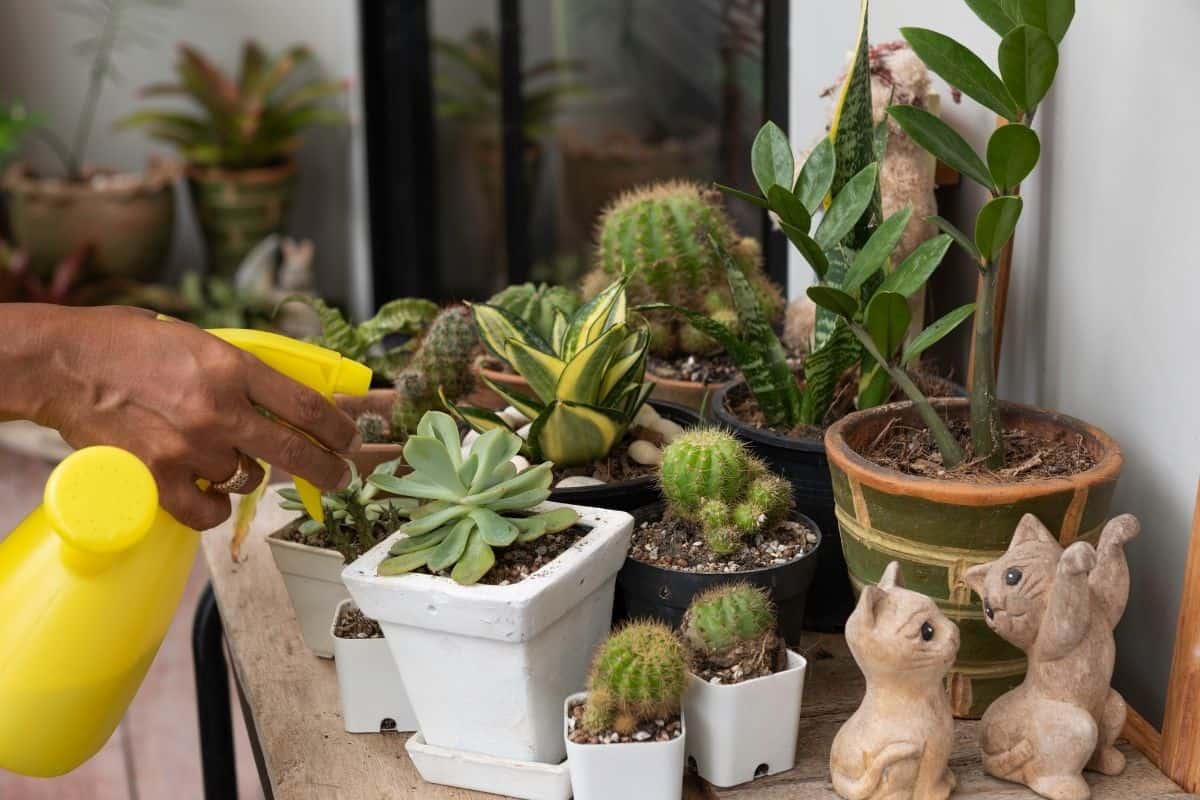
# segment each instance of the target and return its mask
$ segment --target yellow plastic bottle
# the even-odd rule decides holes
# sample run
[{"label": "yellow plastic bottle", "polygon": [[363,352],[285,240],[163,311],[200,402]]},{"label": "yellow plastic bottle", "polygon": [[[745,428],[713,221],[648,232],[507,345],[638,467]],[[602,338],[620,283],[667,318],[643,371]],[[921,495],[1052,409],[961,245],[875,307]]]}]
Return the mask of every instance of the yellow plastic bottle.
[{"label": "yellow plastic bottle", "polygon": [[[43,501],[0,545],[0,769],[46,778],[70,772],[97,752],[113,732],[145,676],[176,609],[193,562],[199,536],[159,507],[157,486],[148,468],[129,452],[100,445],[74,452],[55,469],[46,484]],[[328,396],[334,393],[365,394],[371,371],[330,351],[309,344],[258,331],[223,330],[212,333],[259,356],[265,363]]]}]

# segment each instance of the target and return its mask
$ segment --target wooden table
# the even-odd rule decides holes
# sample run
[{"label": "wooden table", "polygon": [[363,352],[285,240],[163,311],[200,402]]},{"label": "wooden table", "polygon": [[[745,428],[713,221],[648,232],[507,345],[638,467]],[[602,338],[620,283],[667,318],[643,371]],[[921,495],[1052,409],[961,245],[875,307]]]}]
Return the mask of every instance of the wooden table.
[{"label": "wooden table", "polygon": [[[407,734],[347,734],[342,727],[333,662],[313,656],[304,646],[281,579],[264,541],[267,531],[258,525],[243,548],[243,560],[235,565],[229,556],[230,523],[203,535],[203,545],[252,740],[256,742],[264,791],[276,800],[371,800],[386,798],[419,798],[426,800],[485,798],[490,795],[423,783],[403,748]],[[714,789],[692,775],[687,779],[685,796],[693,800],[735,799],[740,800],[804,800],[835,797],[828,780],[828,754],[833,736],[861,699],[864,683],[840,636],[813,634],[801,644],[809,664],[796,766],[791,771],[730,789]],[[1123,744],[1129,763],[1125,775],[1114,779],[1087,772],[1095,800],[1181,800],[1198,796],[1184,793],[1135,748]],[[1037,797],[1025,788],[984,776],[976,746],[977,723],[965,722],[957,725],[958,743],[951,763],[960,784],[955,797],[973,800],[1014,800]]]}]

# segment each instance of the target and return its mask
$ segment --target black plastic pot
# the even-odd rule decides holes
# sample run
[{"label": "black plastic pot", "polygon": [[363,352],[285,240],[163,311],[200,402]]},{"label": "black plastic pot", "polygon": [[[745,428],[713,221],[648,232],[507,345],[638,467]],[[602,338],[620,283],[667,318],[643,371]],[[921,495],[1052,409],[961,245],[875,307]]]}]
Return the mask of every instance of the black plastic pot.
[{"label": "black plastic pot", "polygon": [[[627,558],[617,577],[617,606],[628,619],[651,618],[659,620],[678,628],[693,597],[713,586],[735,582],[746,582],[766,589],[776,607],[780,633],[790,645],[796,643],[805,627],[805,609],[818,564],[816,556],[820,551],[822,534],[818,525],[806,515],[796,512],[792,518],[805,524],[817,532],[818,541],[815,549],[784,564],[742,572],[693,572],[663,568]],[[661,518],[664,504],[659,502],[634,512],[635,525]]]},{"label": "black plastic pot", "polygon": [[[552,490],[550,500],[555,502],[631,512],[635,510],[662,501],[656,475],[648,475],[637,479],[602,485]],[[651,400],[650,404],[664,417],[685,427],[695,426],[700,423],[700,417],[695,411],[675,403]]]}]

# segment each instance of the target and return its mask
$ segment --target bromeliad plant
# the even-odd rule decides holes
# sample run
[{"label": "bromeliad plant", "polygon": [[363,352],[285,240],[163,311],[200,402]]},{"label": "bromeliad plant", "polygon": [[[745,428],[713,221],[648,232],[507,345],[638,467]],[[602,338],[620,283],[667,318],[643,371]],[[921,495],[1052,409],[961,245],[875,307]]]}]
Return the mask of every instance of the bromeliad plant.
[{"label": "bromeliad plant", "polygon": [[[547,341],[517,316],[490,304],[471,305],[482,342],[526,380],[537,397],[529,397],[483,378],[489,387],[532,421],[524,449],[533,459],[547,459],[559,465],[582,465],[603,457],[620,441],[653,387],[643,380],[649,335],[639,317],[630,317],[624,292],[628,276],[619,279],[569,317],[556,310],[551,338]],[[492,411],[456,406],[447,401],[446,405],[472,427],[481,432],[497,428],[512,430],[508,423]]]},{"label": "bromeliad plant", "polygon": [[404,477],[382,476],[368,478],[373,485],[401,497],[425,501],[411,513],[411,520],[398,529],[406,535],[392,546],[389,557],[378,566],[381,576],[400,575],[424,568],[435,574],[448,572],[454,581],[466,585],[477,583],[495,564],[495,549],[535,540],[546,534],[564,530],[578,521],[578,514],[568,506],[530,515],[529,510],[550,497],[551,465],[548,461],[519,472],[511,460],[521,448],[521,438],[504,429],[493,429],[476,438],[466,456],[462,454],[457,423],[447,414],[430,410],[420,421],[416,435],[407,438],[403,456],[414,472]]},{"label": "bromeliad plant", "polygon": [[[322,334],[315,339],[314,343],[335,351],[346,357],[363,363],[377,373],[391,377],[404,368],[418,345],[417,336],[438,313],[438,306],[429,300],[418,298],[400,298],[385,303],[373,317],[358,325],[349,323],[340,310],[329,306],[320,298],[303,295],[291,295],[279,303],[300,302],[312,308],[318,315],[322,328]],[[393,333],[410,337],[403,344],[384,347],[384,339]]]}]

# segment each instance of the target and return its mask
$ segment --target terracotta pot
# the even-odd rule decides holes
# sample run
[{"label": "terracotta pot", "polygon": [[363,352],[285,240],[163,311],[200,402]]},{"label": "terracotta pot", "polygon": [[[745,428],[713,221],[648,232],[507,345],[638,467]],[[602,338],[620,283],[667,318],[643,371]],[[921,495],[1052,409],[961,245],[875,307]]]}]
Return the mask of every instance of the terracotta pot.
[{"label": "terracotta pot", "polygon": [[[1110,512],[1110,501],[1124,461],[1120,448],[1104,431],[1068,416],[1016,404],[1001,404],[1002,425],[1050,435],[1078,437],[1094,456],[1097,466],[1073,476],[1013,483],[985,484],[911,476],[876,465],[858,454],[892,419],[916,427],[924,425],[907,401],[848,415],[828,429],[825,440],[845,558],[855,590],[878,581],[887,562],[899,560],[907,587],[931,596],[960,629],[962,639],[958,659],[948,678],[953,709],[958,717],[979,717],[996,697],[1020,683],[1026,670],[1023,653],[994,634],[985,624],[979,601],[962,578],[966,568],[996,559],[1007,549],[1020,517],[1032,512],[1065,543],[1081,538],[1094,544]],[[969,408],[967,399],[934,399],[938,411],[953,418],[965,418]]]},{"label": "terracotta pot", "polygon": [[145,174],[120,173],[109,170],[93,170],[85,181],[73,182],[58,178],[39,178],[27,163],[13,163],[4,174],[3,187],[8,199],[10,227],[17,246],[28,254],[33,269],[44,276],[50,274],[59,261],[86,245],[92,245],[88,263],[91,274],[145,280],[157,278],[164,265],[172,237],[174,218],[173,182],[181,172],[178,164],[153,160]]},{"label": "terracotta pot", "polygon": [[[526,380],[518,374],[501,370],[487,368],[477,361],[473,367],[478,377],[484,377],[505,388],[529,396],[535,396]],[[498,395],[480,381],[478,390],[472,397],[477,399],[478,407],[494,410],[504,409],[508,404]]]},{"label": "terracotta pot", "polygon": [[290,160],[278,165],[260,168],[233,170],[189,165],[187,171],[190,192],[207,249],[207,257],[210,271],[218,275],[231,276],[250,249],[267,236],[280,231],[289,205],[296,169],[295,163]]},{"label": "terracotta pot", "polygon": [[694,410],[705,416],[704,411],[712,407],[713,399],[718,391],[728,384],[722,383],[702,383],[658,376],[647,370],[645,377],[655,385],[651,395],[652,399],[675,403]]}]

